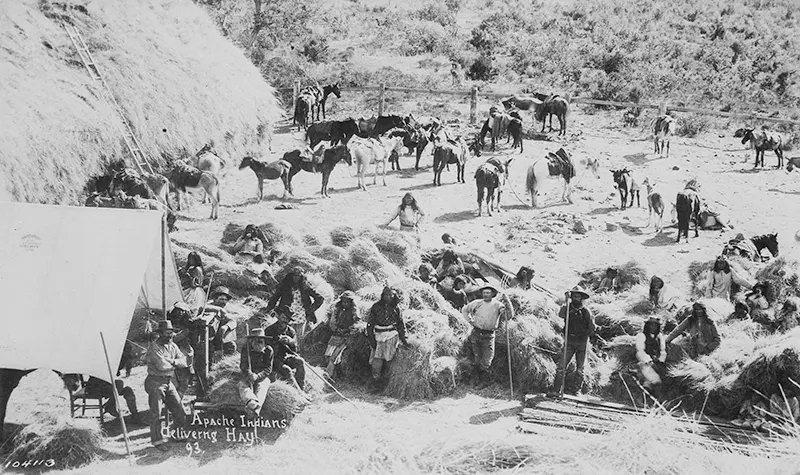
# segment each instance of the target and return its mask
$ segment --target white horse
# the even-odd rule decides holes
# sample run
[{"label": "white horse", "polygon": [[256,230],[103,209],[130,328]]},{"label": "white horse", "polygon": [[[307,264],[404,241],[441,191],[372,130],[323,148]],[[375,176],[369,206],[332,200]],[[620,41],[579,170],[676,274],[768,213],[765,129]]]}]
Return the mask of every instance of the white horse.
[{"label": "white horse", "polygon": [[379,165],[382,165],[382,171],[383,185],[386,186],[386,165],[392,151],[399,155],[403,145],[403,136],[397,136],[389,138],[369,139],[354,136],[348,143],[348,147],[357,164],[358,184],[359,188],[366,191],[364,176],[368,165],[374,164],[374,171],[373,184],[377,184],[377,177]]},{"label": "white horse", "polygon": [[576,177],[575,166],[569,153],[562,148],[555,153],[550,152],[543,158],[536,160],[528,169],[526,181],[526,190],[531,194],[532,206],[537,208],[537,192],[543,180],[548,179],[563,179],[564,183],[564,187],[562,193],[562,201],[572,202],[571,196],[572,188],[570,181]]}]

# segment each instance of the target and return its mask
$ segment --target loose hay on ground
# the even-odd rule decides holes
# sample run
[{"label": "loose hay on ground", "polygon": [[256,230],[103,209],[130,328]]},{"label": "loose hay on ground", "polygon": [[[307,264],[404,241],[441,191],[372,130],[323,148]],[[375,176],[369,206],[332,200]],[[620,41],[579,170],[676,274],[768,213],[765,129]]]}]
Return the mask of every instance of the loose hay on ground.
[{"label": "loose hay on ground", "polygon": [[765,267],[756,273],[756,279],[760,282],[769,282],[776,302],[783,302],[789,297],[800,297],[800,261],[782,256],[772,261]]},{"label": "loose hay on ground", "polygon": [[[647,279],[646,271],[635,261],[632,260],[616,268],[618,273],[617,278],[617,283],[619,291],[625,291],[636,285],[646,283]],[[593,289],[599,285],[601,280],[605,277],[606,271],[608,267],[614,267],[613,265],[606,267],[592,269],[582,274],[582,279],[579,284],[586,288]]]},{"label": "loose hay on ground", "polygon": [[96,419],[75,419],[65,416],[59,417],[47,415],[44,420],[27,425],[13,438],[13,449],[9,458],[13,460],[44,460],[51,459],[55,461],[55,469],[77,468],[91,463],[98,458],[103,442],[102,432]]}]

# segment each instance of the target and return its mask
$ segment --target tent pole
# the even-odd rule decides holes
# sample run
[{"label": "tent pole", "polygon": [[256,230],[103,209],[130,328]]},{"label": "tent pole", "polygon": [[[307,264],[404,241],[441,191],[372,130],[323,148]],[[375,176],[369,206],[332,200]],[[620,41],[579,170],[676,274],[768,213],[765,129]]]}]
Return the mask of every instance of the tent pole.
[{"label": "tent pole", "polygon": [[133,462],[132,455],[129,444],[129,438],[121,407],[119,400],[119,395],[115,383],[115,378],[112,371],[106,345],[103,333],[101,330],[100,335],[108,370],[112,388],[115,405],[123,431],[126,450],[131,463]]},{"label": "tent pole", "polygon": [[165,239],[166,231],[166,213],[163,212],[161,222],[161,289],[162,293],[161,297],[162,309],[162,320],[167,320],[166,299],[166,273],[165,269],[166,265],[165,261],[166,245]]}]

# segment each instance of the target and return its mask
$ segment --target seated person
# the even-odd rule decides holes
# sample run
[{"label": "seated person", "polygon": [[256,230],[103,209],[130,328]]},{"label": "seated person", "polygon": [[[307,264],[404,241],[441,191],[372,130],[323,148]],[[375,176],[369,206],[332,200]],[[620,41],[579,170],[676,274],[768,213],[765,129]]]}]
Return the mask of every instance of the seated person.
[{"label": "seated person", "polygon": [[236,353],[236,322],[231,319],[227,314],[224,308],[233,297],[227,287],[219,286],[212,291],[211,295],[212,301],[205,308],[204,318],[207,319],[211,328],[210,333],[212,340],[210,344],[213,351],[222,351],[225,356]]},{"label": "seated person", "polygon": [[174,334],[173,341],[178,347],[186,359],[186,367],[175,368],[175,385],[178,392],[181,397],[185,394],[194,379],[195,371],[195,352],[194,347],[198,345],[198,341],[201,341],[200,334],[203,324],[202,320],[194,318],[194,313],[184,302],[176,302],[172,309],[168,312],[168,319],[172,322],[174,329]]},{"label": "seated person", "polygon": [[453,281],[453,287],[444,294],[446,300],[452,304],[455,309],[460,310],[468,303],[468,297],[465,290],[466,282],[463,276],[456,276]]},{"label": "seated person", "polygon": [[[103,405],[103,411],[115,417],[120,417],[114,401],[113,390],[111,384],[101,379],[90,376],[84,385],[84,391],[87,396],[100,396],[110,399]],[[134,391],[129,387],[124,385],[122,380],[116,379],[114,382],[118,394],[124,398],[131,415],[131,422],[137,425],[143,425],[137,407]]]},{"label": "seated person", "polygon": [[249,264],[253,263],[262,264],[264,263],[263,249],[264,245],[258,235],[258,230],[255,225],[250,224],[246,226],[243,234],[236,242],[233,246],[232,250],[235,256],[235,262],[239,264]]},{"label": "seated person", "polygon": [[290,324],[293,315],[290,307],[282,306],[276,310],[278,320],[264,329],[267,341],[274,351],[273,373],[271,377],[273,381],[278,377],[287,381],[294,385],[298,390],[303,391],[305,379],[305,371],[303,359],[296,353],[297,345],[295,331]]},{"label": "seated person", "polygon": [[434,270],[430,263],[425,262],[420,265],[418,269],[417,273],[414,277],[418,280],[425,283],[432,285],[436,285],[436,278],[434,274]]},{"label": "seated person", "polygon": [[240,398],[245,407],[245,411],[249,417],[255,417],[259,415],[267,396],[271,381],[270,376],[273,370],[274,349],[267,344],[267,339],[263,328],[252,328],[247,338],[246,348],[241,353],[240,365],[241,375],[237,385]]},{"label": "seated person", "polygon": [[675,311],[678,307],[677,297],[673,293],[669,291],[663,280],[657,276],[653,276],[650,281],[649,290],[649,300],[654,310],[663,309],[669,311]]},{"label": "seated person", "polygon": [[192,251],[188,256],[186,266],[182,273],[183,286],[184,290],[184,299],[187,304],[193,311],[202,308],[206,300],[206,293],[203,287],[204,283],[204,269],[200,255],[196,252]]},{"label": "seated person", "polygon": [[741,298],[737,298],[734,303],[734,312],[730,314],[727,318],[728,321],[735,320],[745,320],[750,319],[750,310],[748,305],[745,299]]},{"label": "seated person", "polygon": [[598,284],[594,290],[598,293],[609,291],[613,292],[617,292],[619,290],[618,281],[618,271],[613,268],[608,268],[604,276]]},{"label": "seated person", "polygon": [[669,335],[665,341],[669,344],[678,337],[686,333],[686,337],[681,341],[681,347],[686,355],[690,358],[695,359],[703,355],[707,355],[711,353],[719,347],[721,340],[715,324],[708,316],[706,306],[700,302],[695,302],[692,306],[691,314],[682,321]]},{"label": "seated person", "polygon": [[529,290],[531,287],[531,283],[535,273],[534,269],[530,267],[526,266],[522,266],[519,270],[515,277],[520,287],[525,290]]},{"label": "seated person", "polygon": [[452,247],[457,246],[457,243],[455,239],[448,233],[444,233],[441,237],[442,241],[445,246]]},{"label": "seated person", "polygon": [[358,308],[355,302],[355,293],[348,290],[341,295],[338,302],[334,306],[328,325],[331,331],[331,335],[325,353],[328,360],[326,371],[328,377],[333,378],[335,369],[341,362],[342,354],[347,347],[347,342],[346,338],[358,332],[356,326],[361,320]]},{"label": "seated person", "polygon": [[768,298],[770,294],[769,285],[764,282],[759,282],[754,285],[750,292],[745,295],[745,301],[748,308],[750,317],[756,322],[764,324],[768,324],[771,319],[769,310],[770,304]]},{"label": "seated person", "polygon": [[655,398],[659,399],[661,395],[660,393],[662,380],[658,370],[663,371],[663,366],[666,360],[666,350],[664,337],[661,333],[661,325],[660,320],[656,317],[651,317],[644,325],[643,331],[636,336],[636,354],[639,367],[639,373],[644,381],[644,386]]}]

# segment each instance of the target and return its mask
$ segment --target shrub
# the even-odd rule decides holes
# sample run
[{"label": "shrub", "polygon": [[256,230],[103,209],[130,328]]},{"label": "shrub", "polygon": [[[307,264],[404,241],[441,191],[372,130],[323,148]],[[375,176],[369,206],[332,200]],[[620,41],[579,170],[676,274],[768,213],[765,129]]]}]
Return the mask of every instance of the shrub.
[{"label": "shrub", "polygon": [[691,137],[689,138],[695,137],[709,128],[709,119],[703,115],[689,114],[691,115],[686,115],[677,120],[677,128],[676,133],[678,136]]},{"label": "shrub", "polygon": [[497,75],[497,72],[493,66],[493,60],[492,56],[482,55],[474,62],[473,62],[466,74],[469,79],[475,80],[488,81]]},{"label": "shrub", "polygon": [[302,53],[310,62],[318,63],[327,61],[329,58],[329,46],[326,38],[321,36],[315,36],[306,41],[303,46]]},{"label": "shrub", "polygon": [[439,5],[431,3],[418,10],[412,12],[411,17],[421,20],[437,23],[445,27],[455,24],[455,10]]},{"label": "shrub", "polygon": [[443,26],[437,23],[431,22],[411,24],[406,30],[405,39],[406,40],[400,48],[401,53],[405,55],[410,56],[428,53],[438,53],[445,54],[451,49],[449,43],[450,39]]}]

